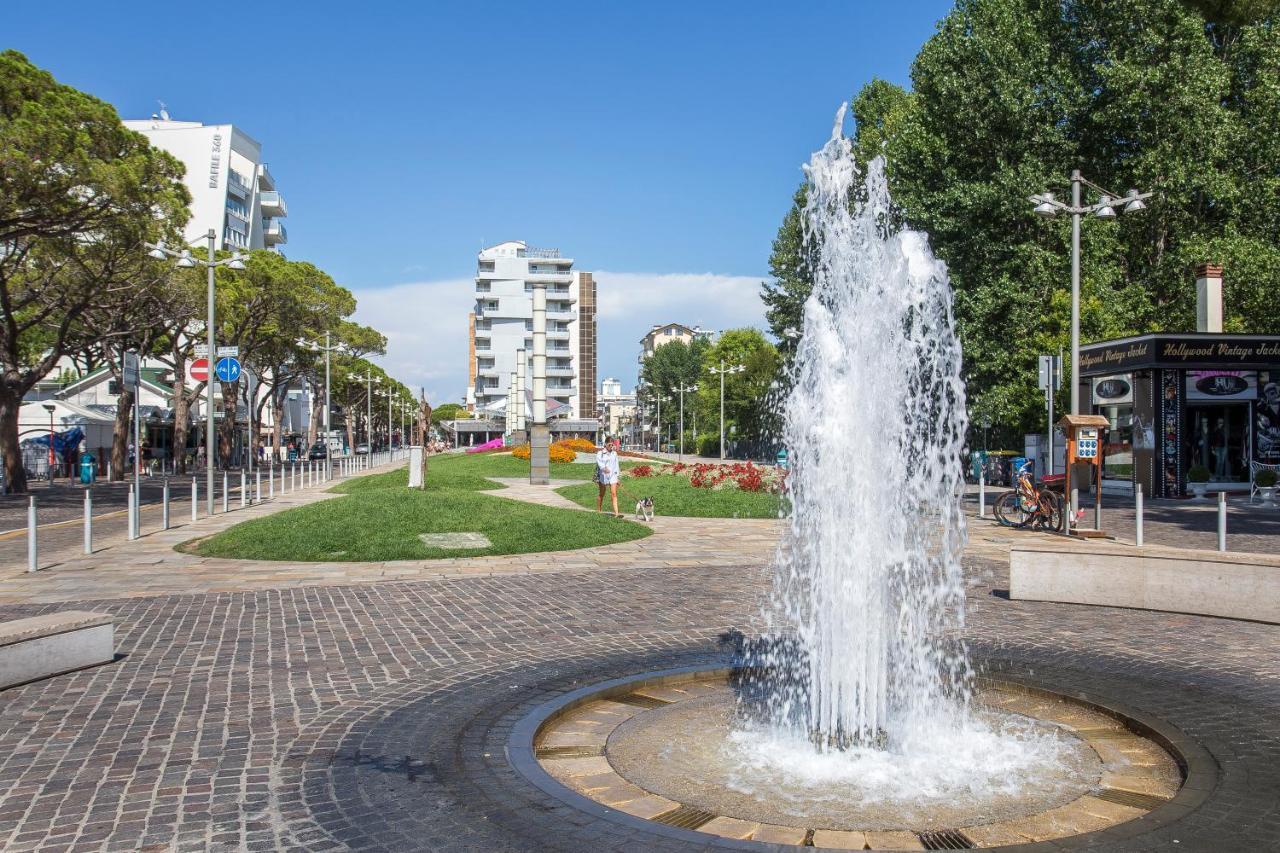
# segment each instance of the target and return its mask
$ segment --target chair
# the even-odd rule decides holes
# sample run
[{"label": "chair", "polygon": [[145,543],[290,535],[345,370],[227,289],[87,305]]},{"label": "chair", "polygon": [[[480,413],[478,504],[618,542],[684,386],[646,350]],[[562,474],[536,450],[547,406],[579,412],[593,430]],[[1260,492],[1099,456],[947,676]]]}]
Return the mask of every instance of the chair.
[{"label": "chair", "polygon": [[1278,477],[1280,477],[1280,464],[1267,464],[1254,461],[1250,463],[1250,496],[1249,500],[1252,505],[1260,491],[1260,487],[1256,485],[1256,476],[1259,471],[1264,470],[1270,470],[1276,472]]}]

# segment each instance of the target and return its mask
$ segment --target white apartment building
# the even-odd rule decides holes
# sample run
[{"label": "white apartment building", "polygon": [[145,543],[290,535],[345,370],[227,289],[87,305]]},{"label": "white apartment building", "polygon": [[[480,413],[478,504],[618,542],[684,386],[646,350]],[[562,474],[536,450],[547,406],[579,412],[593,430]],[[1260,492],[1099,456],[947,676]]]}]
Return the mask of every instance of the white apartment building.
[{"label": "white apartment building", "polygon": [[233,124],[205,125],[199,122],[171,120],[164,111],[148,120],[125,120],[125,126],[146,136],[152,145],[173,155],[186,165],[185,183],[192,197],[190,218],[185,228],[185,241],[203,245],[210,228],[218,235],[218,247],[222,249],[268,249],[279,251],[288,240],[283,220],[287,215],[287,206],[262,158],[261,145]]},{"label": "white apartment building", "polygon": [[469,381],[466,400],[469,411],[503,416],[511,375],[516,370],[517,352],[523,347],[526,359],[526,399],[532,387],[532,294],[534,281],[547,283],[547,402],[568,406],[568,417],[574,419],[594,417],[597,355],[596,326],[596,285],[591,273],[572,270],[574,259],[561,256],[559,250],[530,248],[522,241],[509,241],[481,250],[475,280],[475,308],[469,317]]}]

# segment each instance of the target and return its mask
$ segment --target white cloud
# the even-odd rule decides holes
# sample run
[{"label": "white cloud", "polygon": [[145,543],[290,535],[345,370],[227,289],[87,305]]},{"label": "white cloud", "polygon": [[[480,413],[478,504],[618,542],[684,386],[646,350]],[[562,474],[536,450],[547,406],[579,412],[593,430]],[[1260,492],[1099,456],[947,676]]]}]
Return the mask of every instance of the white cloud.
[{"label": "white cloud", "polygon": [[[763,327],[763,306],[759,297],[761,277],[692,273],[657,274],[597,271],[599,377],[616,376],[628,389],[635,381],[639,340],[652,326],[674,321],[715,330],[745,326]],[[473,278],[407,283],[384,288],[358,290],[356,321],[375,327],[388,337],[388,355],[374,359],[390,374],[415,389],[424,386],[432,405],[464,398],[467,379],[467,316],[474,304]]]}]

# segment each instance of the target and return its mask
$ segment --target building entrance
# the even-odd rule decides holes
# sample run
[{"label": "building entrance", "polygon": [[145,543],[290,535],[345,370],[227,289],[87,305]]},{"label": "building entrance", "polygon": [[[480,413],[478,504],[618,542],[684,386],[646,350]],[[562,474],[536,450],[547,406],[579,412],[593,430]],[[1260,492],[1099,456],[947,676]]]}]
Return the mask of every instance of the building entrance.
[{"label": "building entrance", "polygon": [[1184,435],[1187,442],[1186,455],[1188,467],[1201,464],[1209,471],[1211,483],[1246,482],[1249,476],[1248,443],[1250,407],[1247,403],[1215,404],[1189,403],[1186,408],[1187,412]]}]

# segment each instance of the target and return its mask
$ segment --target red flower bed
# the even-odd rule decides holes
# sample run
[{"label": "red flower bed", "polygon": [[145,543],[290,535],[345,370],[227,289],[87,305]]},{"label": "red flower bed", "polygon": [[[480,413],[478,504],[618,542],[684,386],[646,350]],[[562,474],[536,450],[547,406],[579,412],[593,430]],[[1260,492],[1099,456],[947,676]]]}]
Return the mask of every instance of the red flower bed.
[{"label": "red flower bed", "polygon": [[634,477],[650,477],[655,475],[651,465],[639,465],[630,469],[630,475]]}]

